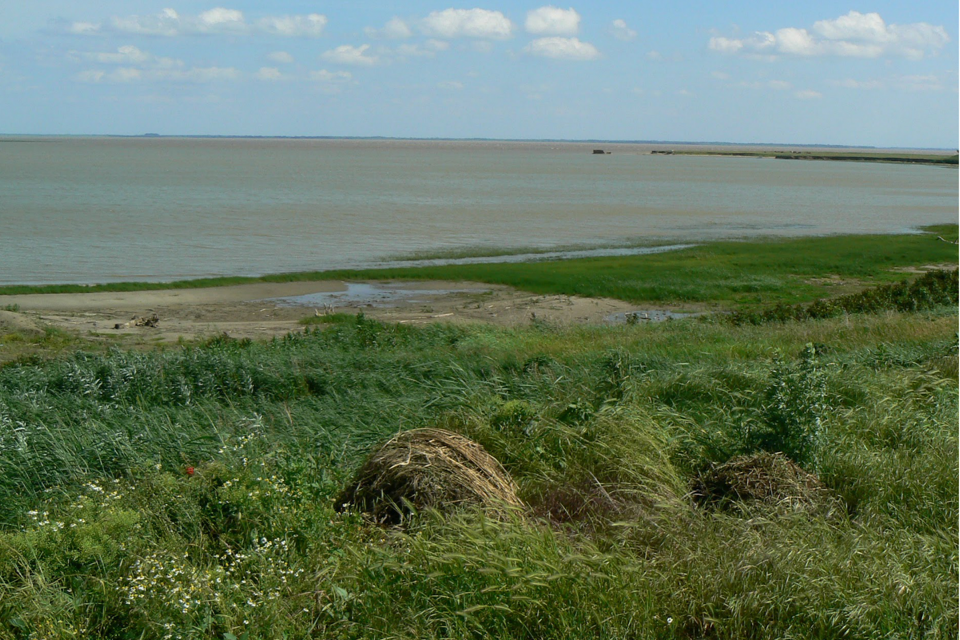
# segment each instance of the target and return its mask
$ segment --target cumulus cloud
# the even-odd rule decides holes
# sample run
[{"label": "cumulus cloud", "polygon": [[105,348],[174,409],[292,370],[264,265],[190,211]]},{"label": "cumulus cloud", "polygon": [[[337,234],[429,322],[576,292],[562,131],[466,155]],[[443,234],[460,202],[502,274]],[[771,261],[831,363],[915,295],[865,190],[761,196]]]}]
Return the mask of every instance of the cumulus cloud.
[{"label": "cumulus cloud", "polygon": [[264,81],[276,81],[283,80],[284,76],[278,67],[262,67],[255,75],[256,79]]},{"label": "cumulus cloud", "polygon": [[846,15],[830,20],[822,20],[815,23],[811,29],[789,27],[770,32],[757,32],[746,38],[712,37],[707,45],[710,49],[722,54],[785,55],[802,57],[825,56],[873,58],[892,56],[918,60],[940,49],[950,40],[943,26],[934,26],[923,22],[900,25],[886,23],[878,13],[863,14],[852,10]]},{"label": "cumulus cloud", "polygon": [[294,62],[293,56],[287,52],[283,51],[277,51],[271,53],[267,55],[267,59],[273,62],[283,64],[290,64]]},{"label": "cumulus cloud", "polygon": [[325,52],[320,56],[324,60],[338,64],[369,66],[376,65],[380,59],[376,56],[365,55],[371,45],[365,44],[358,47],[350,45],[343,45],[331,50]]},{"label": "cumulus cloud", "polygon": [[593,44],[583,42],[576,38],[547,37],[537,39],[528,44],[523,51],[531,55],[556,59],[584,61],[597,59],[602,56]]},{"label": "cumulus cloud", "polygon": [[514,25],[502,12],[479,9],[450,9],[432,12],[422,20],[421,25],[422,30],[429,35],[449,39],[461,37],[492,39],[506,39],[512,36]]},{"label": "cumulus cloud", "polygon": [[86,61],[104,64],[131,65],[156,68],[176,68],[183,67],[183,61],[167,57],[159,57],[151,53],[142,50],[132,45],[118,47],[117,52],[85,52],[71,51],[68,55],[69,59],[76,61]]},{"label": "cumulus cloud", "polygon": [[100,70],[86,70],[75,75],[74,79],[80,82],[91,83],[125,83],[145,81],[204,83],[235,80],[241,77],[240,71],[234,68],[210,67],[196,67],[189,69],[150,69],[146,70],[129,67],[122,67],[110,72]]},{"label": "cumulus cloud", "polygon": [[633,40],[637,36],[637,32],[628,26],[625,20],[621,19],[616,19],[612,21],[610,29],[611,34],[616,38],[623,41]]},{"label": "cumulus cloud", "polygon": [[310,79],[317,82],[330,83],[341,83],[350,82],[352,79],[352,74],[345,71],[341,71],[331,72],[324,69],[322,70],[314,71],[310,73]]},{"label": "cumulus cloud", "polygon": [[439,52],[448,50],[450,46],[448,42],[433,39],[429,39],[422,44],[402,44],[395,49],[395,51],[391,52],[401,57],[433,57]]},{"label": "cumulus cloud", "polygon": [[[163,9],[159,14],[112,17],[110,24],[112,30],[131,34],[172,37],[202,34],[227,34],[246,35],[258,33],[283,37],[319,37],[329,21],[323,14],[266,16],[253,23],[247,21],[242,11],[221,7],[217,7],[194,16],[182,15],[172,8]],[[100,32],[101,26],[77,22],[70,27],[71,32],[84,33],[82,25],[91,25],[96,28],[91,33]]]},{"label": "cumulus cloud", "polygon": [[267,17],[260,19],[257,23],[257,27],[265,33],[285,37],[317,37],[321,36],[328,22],[327,16],[315,13],[303,16],[285,16]]},{"label": "cumulus cloud", "polygon": [[365,34],[371,38],[402,39],[412,37],[413,32],[409,25],[403,20],[398,17],[392,17],[383,28],[379,29],[368,27],[364,29]]},{"label": "cumulus cloud", "polygon": [[74,22],[67,27],[67,31],[70,33],[80,35],[95,35],[100,33],[101,25],[97,23],[85,22]]},{"label": "cumulus cloud", "polygon": [[794,94],[798,99],[805,100],[812,100],[819,99],[823,97],[821,93],[814,90],[807,89],[798,91]]},{"label": "cumulus cloud", "polygon": [[892,89],[909,92],[920,92],[941,91],[945,88],[941,77],[930,75],[910,75],[890,77],[882,79],[858,80],[850,78],[830,83],[834,86],[856,90],[873,90]]},{"label": "cumulus cloud", "polygon": [[532,34],[539,35],[574,36],[579,33],[581,17],[579,13],[572,8],[564,9],[553,6],[544,6],[528,12],[525,25],[526,31]]}]

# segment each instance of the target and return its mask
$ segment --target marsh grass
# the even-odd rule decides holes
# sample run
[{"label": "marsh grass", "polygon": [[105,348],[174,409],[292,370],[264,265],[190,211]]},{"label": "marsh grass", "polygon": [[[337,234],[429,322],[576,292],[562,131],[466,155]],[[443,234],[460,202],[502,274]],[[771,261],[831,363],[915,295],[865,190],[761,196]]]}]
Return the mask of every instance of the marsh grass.
[{"label": "marsh grass", "polygon": [[[350,317],[265,343],[224,339],[152,352],[85,352],[0,368],[0,638],[362,638],[567,638],[953,637],[958,625],[956,308],[753,325],[712,320],[615,327],[412,327]],[[369,452],[399,431],[428,426],[454,430],[477,441],[506,467],[530,511],[498,521],[469,510],[451,514],[419,513],[398,530],[371,526],[356,512],[337,513],[332,502]],[[816,474],[841,506],[828,514],[789,513],[756,503],[733,511],[697,507],[688,493],[700,472],[740,454],[780,450]]]},{"label": "marsh grass", "polygon": [[908,275],[894,269],[930,264],[957,263],[957,247],[937,240],[937,234],[956,241],[957,225],[940,225],[912,235],[843,236],[745,241],[709,242],[690,249],[649,255],[548,261],[518,264],[486,264],[278,274],[254,278],[217,278],[161,283],[115,283],[95,285],[0,286],[0,295],[103,291],[129,291],[192,288],[263,282],[382,279],[472,281],[506,285],[541,294],[561,294],[616,298],[633,302],[682,303],[744,308],[808,302],[834,293],[830,285],[818,280],[833,276],[856,280],[861,285],[890,283],[908,279]]}]

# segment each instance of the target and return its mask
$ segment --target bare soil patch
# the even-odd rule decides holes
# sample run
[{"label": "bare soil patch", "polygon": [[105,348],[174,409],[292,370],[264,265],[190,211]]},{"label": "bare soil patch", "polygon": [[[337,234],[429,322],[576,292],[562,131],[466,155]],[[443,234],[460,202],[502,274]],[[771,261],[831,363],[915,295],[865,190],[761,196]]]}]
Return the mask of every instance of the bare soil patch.
[{"label": "bare soil patch", "polygon": [[[693,309],[670,307],[643,310],[625,301],[561,295],[538,295],[505,287],[478,283],[422,282],[375,282],[353,283],[325,281],[289,283],[264,283],[204,289],[0,296],[0,306],[18,305],[22,312],[14,314],[19,322],[37,326],[50,325],[88,337],[118,338],[163,343],[194,340],[226,333],[234,338],[267,339],[301,329],[300,320],[314,314],[363,312],[369,318],[405,324],[423,324],[435,322],[471,323],[479,322],[511,327],[538,321],[559,325],[622,322],[625,315],[636,313],[639,322],[663,319],[667,311],[697,311]],[[369,296],[350,295],[353,284],[360,284],[373,292]],[[138,325],[137,319],[157,315],[155,326]]]}]

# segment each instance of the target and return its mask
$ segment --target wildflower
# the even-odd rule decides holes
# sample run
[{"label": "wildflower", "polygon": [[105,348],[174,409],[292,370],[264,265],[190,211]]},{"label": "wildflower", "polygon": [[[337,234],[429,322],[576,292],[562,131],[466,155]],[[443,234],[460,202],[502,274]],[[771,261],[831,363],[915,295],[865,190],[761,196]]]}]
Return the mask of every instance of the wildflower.
[{"label": "wildflower", "polygon": [[190,467],[186,467],[186,474],[189,476],[193,476],[195,473],[195,468],[192,466],[188,466]]}]

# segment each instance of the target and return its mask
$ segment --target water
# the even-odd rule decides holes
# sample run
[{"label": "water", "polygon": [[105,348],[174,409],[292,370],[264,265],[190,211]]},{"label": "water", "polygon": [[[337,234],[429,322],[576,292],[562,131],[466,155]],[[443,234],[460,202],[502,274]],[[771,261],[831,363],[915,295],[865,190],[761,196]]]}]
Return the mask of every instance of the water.
[{"label": "water", "polygon": [[605,145],[613,155],[592,156],[592,146],[531,143],[188,139],[0,138],[0,283],[82,283],[133,280],[161,280],[367,266],[401,254],[480,247],[553,249],[569,245],[605,245],[649,241],[689,241],[725,237],[910,231],[920,225],[956,221],[958,196],[956,170],[921,166],[648,155],[649,146]]}]

